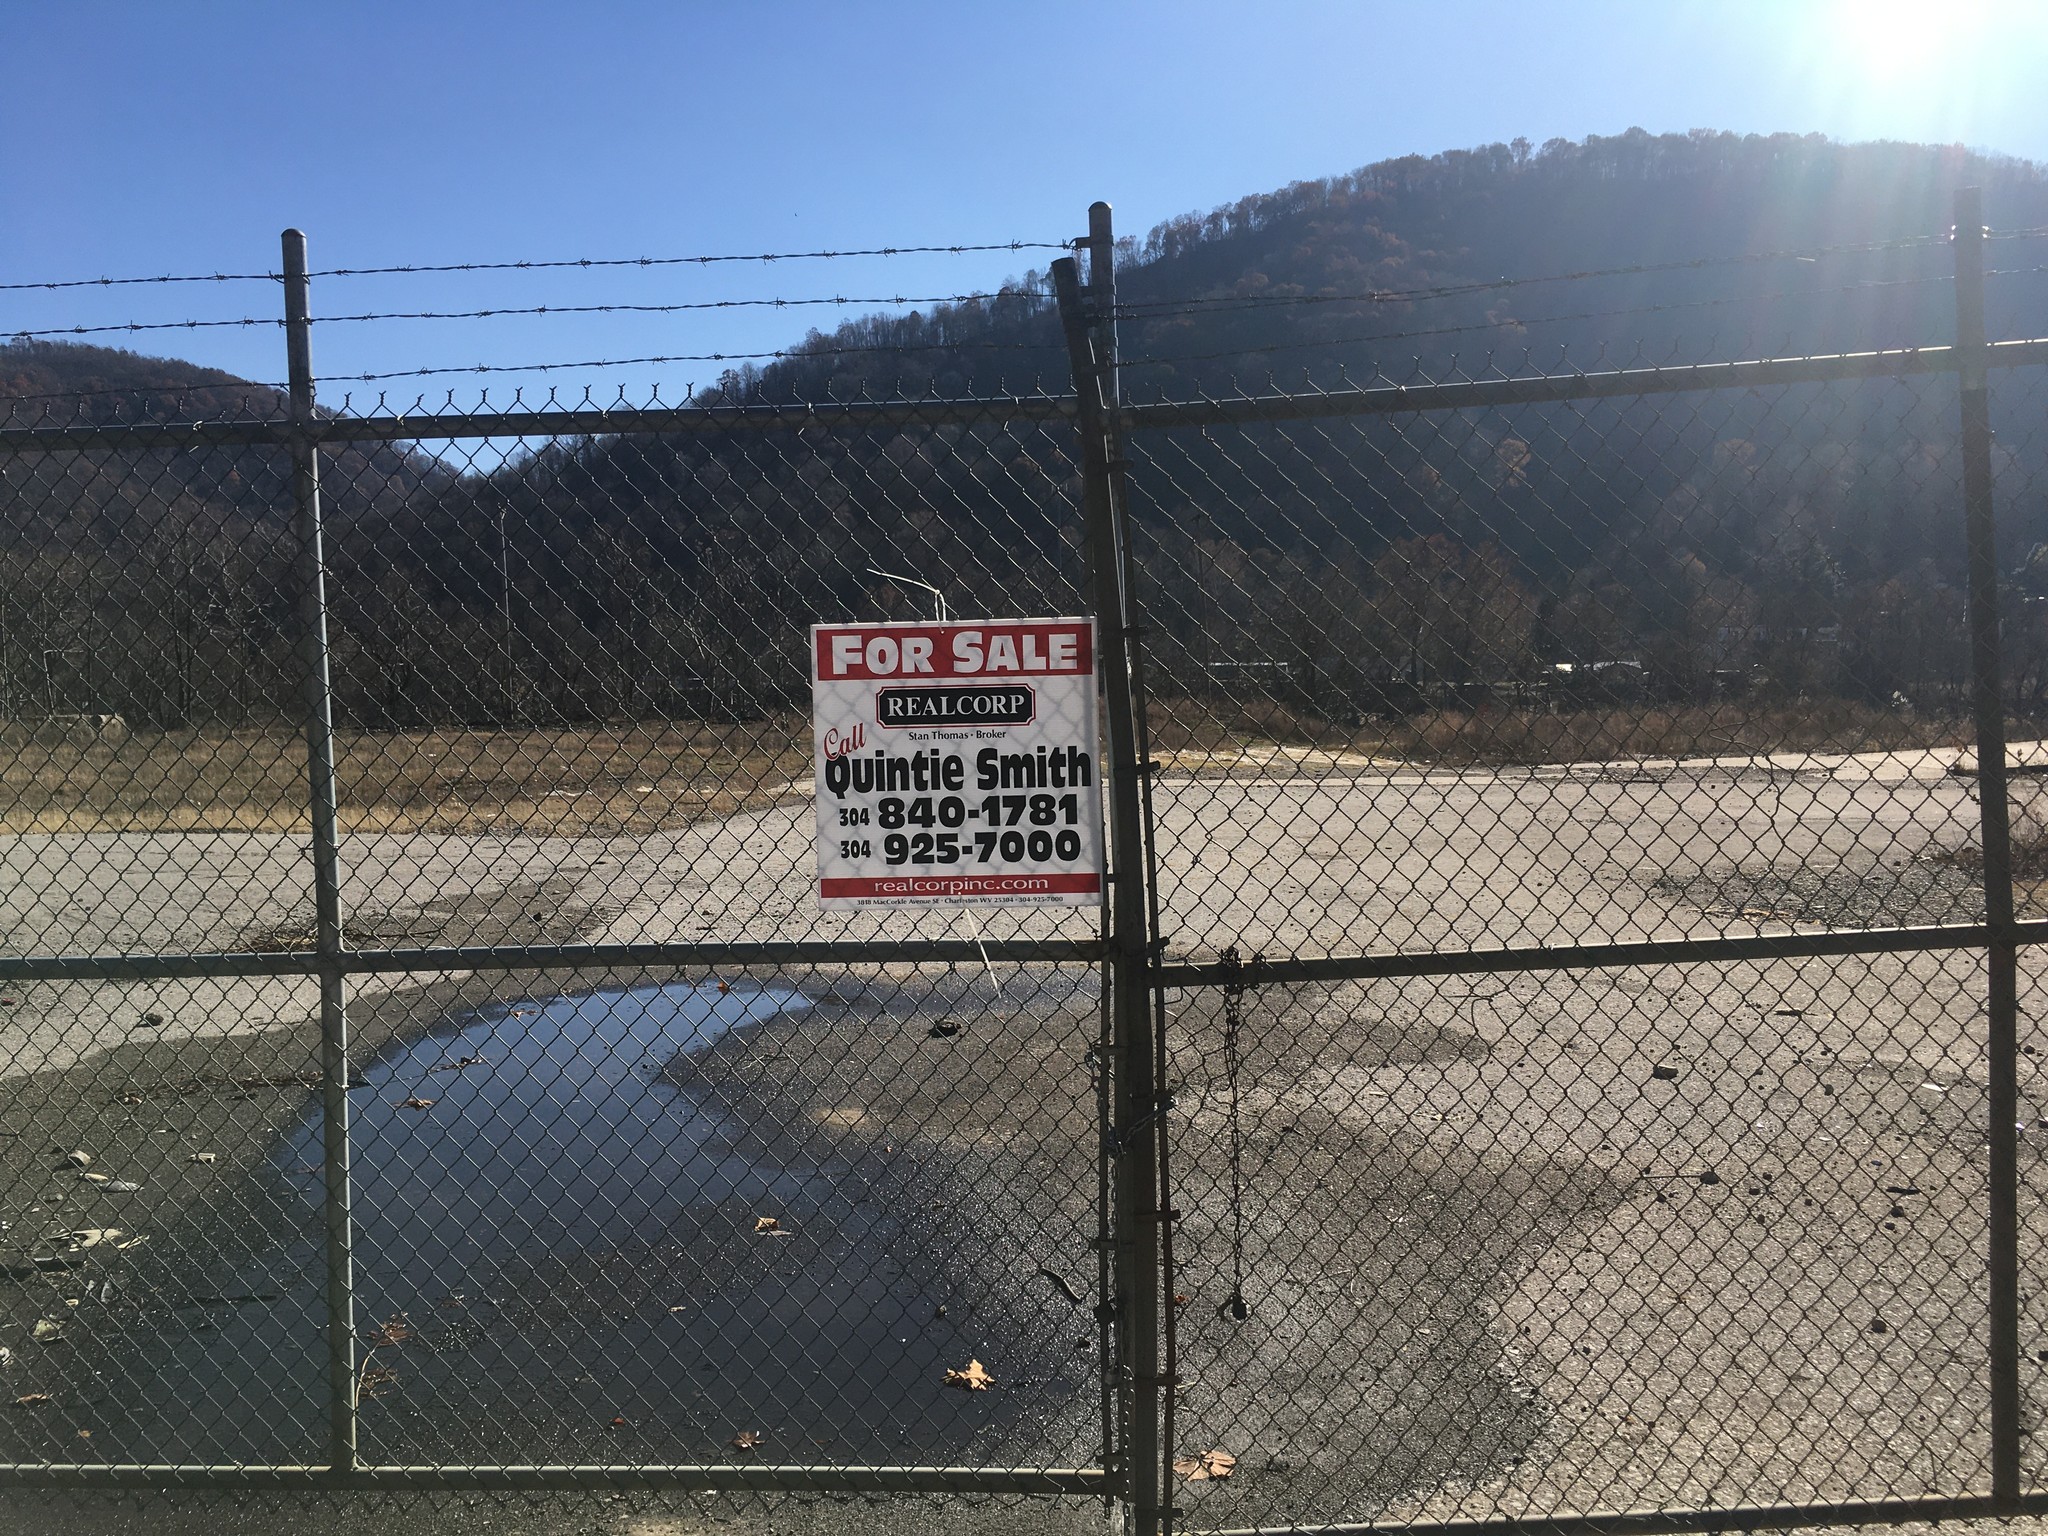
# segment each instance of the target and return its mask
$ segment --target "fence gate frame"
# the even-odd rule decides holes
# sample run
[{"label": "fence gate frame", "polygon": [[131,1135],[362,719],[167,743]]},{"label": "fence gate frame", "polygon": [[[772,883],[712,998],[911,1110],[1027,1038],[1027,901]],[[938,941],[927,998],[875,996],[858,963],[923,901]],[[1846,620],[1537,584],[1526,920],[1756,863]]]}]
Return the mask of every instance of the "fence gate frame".
[{"label": "fence gate frame", "polygon": [[[323,1149],[321,1216],[326,1312],[327,1461],[319,1463],[0,1462],[0,1489],[279,1489],[593,1492],[597,1491],[1116,1496],[1131,1459],[1120,1447],[1124,1426],[1141,1424],[1127,1404],[1104,1417],[1101,1464],[1042,1467],[824,1463],[397,1464],[364,1460],[357,1441],[360,1383],[350,1161],[348,980],[375,974],[520,973],[695,967],[735,970],[892,964],[984,967],[996,962],[1101,967],[1113,993],[1145,994],[1145,964],[1122,965],[1104,938],[690,941],[352,947],[344,931],[321,477],[323,447],[335,444],[626,434],[712,435],[823,427],[856,430],[1001,422],[1058,425],[1075,419],[1075,402],[1057,397],[866,402],[833,405],[534,409],[431,415],[322,416],[316,408],[306,236],[290,228],[280,238],[290,414],[284,419],[70,427],[0,427],[0,455],[103,448],[274,447],[289,452],[296,547],[295,610],[316,923],[314,948],[294,951],[0,956],[0,983],[298,977],[317,978]],[[1144,1097],[1111,1053],[1102,1073],[1108,1104]],[[1143,872],[1125,870],[1128,840],[1110,851],[1112,891],[1143,895]],[[1129,694],[1110,689],[1112,729],[1130,730]],[[1100,1331],[1121,1338],[1122,1319],[1107,1299],[1095,1309]],[[1106,652],[1123,646],[1124,629],[1093,614]],[[1091,545],[1112,539],[1103,504],[1084,534]],[[1120,1374],[1102,1349],[1096,1367],[1106,1399]],[[1108,1112],[1098,1118],[1097,1171],[1108,1166]],[[1115,607],[1121,589],[1097,569],[1095,592]]]},{"label": "fence gate frame", "polygon": [[[305,236],[288,230],[282,238],[290,419],[96,427],[0,427],[0,453],[109,447],[269,446],[290,451],[298,533],[297,614],[317,944],[304,952],[0,957],[0,980],[18,982],[310,977],[319,981],[328,1412],[327,1461],[310,1465],[0,1464],[0,1488],[278,1487],[383,1489],[895,1492],[1078,1495],[1115,1500],[1130,1536],[1164,1536],[1175,1527],[1174,1117],[1164,1029],[1167,991],[1242,986],[1236,958],[1169,960],[1161,926],[1139,570],[1133,555],[1126,443],[1132,435],[1175,427],[1234,426],[1940,374],[1958,378],[1985,921],[1941,926],[1437,952],[1344,953],[1264,959],[1258,980],[1286,984],[1971,950],[1988,956],[1991,1489],[1945,1497],[1614,1511],[1400,1524],[1403,1529],[1501,1536],[1534,1528],[1611,1536],[2048,1513],[2048,1493],[2024,1491],[2018,1337],[2017,951],[2048,944],[2048,923],[2015,916],[2008,818],[1989,405],[1991,369],[2048,365],[2048,339],[1988,344],[1984,331],[1982,219],[1975,189],[1956,196],[1957,340],[1953,346],[1281,395],[1129,405],[1119,385],[1114,233],[1107,203],[1090,208],[1086,284],[1072,255],[1052,263],[1052,282],[1075,389],[1072,398],[488,412],[465,415],[330,417],[315,410]],[[988,419],[1074,425],[1080,443],[1083,525],[1107,724],[1109,895],[1100,939],[688,942],[352,948],[343,929],[321,487],[322,450],[329,444],[624,433],[707,434],[804,426],[901,427]],[[1099,1132],[1113,1278],[1096,1314],[1114,1342],[1097,1356],[1112,1400],[1101,1466],[1041,1469],[867,1465],[381,1465],[360,1457],[347,1087],[349,978],[380,973],[513,972],[637,967],[980,963],[989,960],[1100,966],[1107,1074]],[[1329,1536],[1391,1529],[1369,1522],[1315,1527]]]},{"label": "fence gate frame", "polygon": [[[1954,374],[1958,383],[1974,745],[1977,767],[1985,922],[1922,927],[1427,952],[1343,953],[1261,959],[1259,985],[1609,969],[1688,962],[1762,961],[1962,950],[1987,956],[1988,1119],[1987,1246],[1991,1485],[1985,1492],[1891,1499],[1548,1513],[1468,1519],[1290,1525],[1211,1531],[1208,1536],[1273,1536],[1312,1529],[1320,1536],[1365,1536],[1394,1529],[1473,1536],[1514,1536],[1537,1528],[1572,1536],[1625,1536],[2048,1514],[2048,1492],[2026,1492],[2022,1475],[2017,1104],[2017,949],[2048,943],[2048,921],[2017,919],[2013,887],[1989,404],[1990,370],[2048,364],[2048,340],[1986,342],[1981,190],[1970,186],[1955,193],[1956,344],[1947,346],[1665,367],[1131,405],[1117,401],[1112,241],[1106,204],[1091,210],[1092,289],[1084,301],[1070,261],[1054,263],[1054,281],[1073,361],[1091,503],[1107,503],[1116,530],[1134,712],[1144,720],[1139,604],[1133,598],[1123,435],[1174,427],[1241,426],[1812,383]],[[1141,826],[1149,928],[1142,943],[1118,929],[1117,956],[1147,954],[1148,1020],[1118,1023],[1119,1038],[1156,1046],[1149,1113],[1160,1134],[1135,1157],[1122,1138],[1133,1122],[1121,1119],[1112,1145],[1155,1177],[1156,1199],[1120,1179],[1118,1218],[1134,1229],[1120,1243],[1160,1233],[1155,1281],[1119,1297],[1132,1328],[1127,1350],[1149,1341],[1158,1351],[1153,1369],[1131,1364],[1131,1414],[1157,1414],[1160,1451],[1143,1476],[1134,1462],[1125,1495],[1135,1536],[1172,1532],[1174,1386],[1179,1384],[1170,1305],[1160,1331],[1158,1297],[1173,1295],[1172,1092],[1163,1054],[1166,991],[1244,988],[1247,970],[1233,951],[1213,960],[1169,960],[1160,927],[1149,753],[1138,745],[1131,781]]]}]

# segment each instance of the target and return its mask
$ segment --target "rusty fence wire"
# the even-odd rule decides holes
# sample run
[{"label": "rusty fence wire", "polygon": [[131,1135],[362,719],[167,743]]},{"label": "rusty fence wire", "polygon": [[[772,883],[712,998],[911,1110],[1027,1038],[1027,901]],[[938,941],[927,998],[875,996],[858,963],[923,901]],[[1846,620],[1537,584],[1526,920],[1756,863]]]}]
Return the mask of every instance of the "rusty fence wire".
[{"label": "rusty fence wire", "polygon": [[[315,404],[303,256],[286,247],[291,387],[218,390],[163,421],[87,399],[22,406],[0,432],[0,1347],[0,1484],[723,1490],[1114,1498],[1138,1533],[1315,1527],[1684,1530],[2039,1511],[2044,1397],[2038,997],[2048,717],[2048,343],[1972,331],[1969,237],[1958,242],[1958,342],[1905,352],[1731,363],[1558,366],[1144,402],[1122,396],[1108,210],[1098,208],[1082,270],[1053,264],[1072,393],[350,414]],[[937,597],[956,615],[1092,614],[1104,639],[1112,899],[1106,909],[818,910],[805,628],[816,621],[924,618]]]}]

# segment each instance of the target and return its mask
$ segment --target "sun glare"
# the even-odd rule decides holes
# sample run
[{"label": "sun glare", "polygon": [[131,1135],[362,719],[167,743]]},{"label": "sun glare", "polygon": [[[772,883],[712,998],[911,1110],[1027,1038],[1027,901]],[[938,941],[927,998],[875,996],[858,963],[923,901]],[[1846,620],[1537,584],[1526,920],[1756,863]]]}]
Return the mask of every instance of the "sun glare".
[{"label": "sun glare", "polygon": [[1846,68],[1872,81],[1895,82],[1926,70],[1949,49],[1957,25],[1974,27],[1980,18],[1969,13],[1985,9],[1965,3],[1935,5],[1923,0],[1837,0],[1821,46],[1832,51]]},{"label": "sun glare", "polygon": [[2048,51],[2048,0],[1822,0],[1809,6],[1786,2],[1772,12],[1791,24],[1781,35],[1789,57],[1799,61],[1816,106],[1847,111],[1853,121],[1886,136],[1948,137],[1951,130],[1966,136],[1984,92],[2010,92],[2010,76],[2022,59],[2041,60]]}]

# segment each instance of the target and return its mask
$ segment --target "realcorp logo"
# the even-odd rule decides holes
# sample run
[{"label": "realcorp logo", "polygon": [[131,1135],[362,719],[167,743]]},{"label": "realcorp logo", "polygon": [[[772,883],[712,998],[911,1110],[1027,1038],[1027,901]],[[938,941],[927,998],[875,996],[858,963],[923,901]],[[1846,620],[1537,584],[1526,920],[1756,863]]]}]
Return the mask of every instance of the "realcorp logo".
[{"label": "realcorp logo", "polygon": [[1029,687],[928,687],[920,688],[884,688],[877,693],[877,719],[883,727],[931,726],[953,724],[1014,725],[1028,723],[1035,717],[1035,693]]}]

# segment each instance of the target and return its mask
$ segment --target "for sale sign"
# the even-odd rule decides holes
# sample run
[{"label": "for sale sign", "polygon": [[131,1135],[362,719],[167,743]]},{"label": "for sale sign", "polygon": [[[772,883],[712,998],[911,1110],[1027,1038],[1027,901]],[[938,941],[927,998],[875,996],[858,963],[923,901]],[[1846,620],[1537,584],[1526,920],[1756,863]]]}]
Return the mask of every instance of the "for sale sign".
[{"label": "for sale sign", "polygon": [[814,626],[811,633],[820,902],[825,907],[1094,904],[1102,900],[1104,864],[1093,620],[1068,618]]}]

